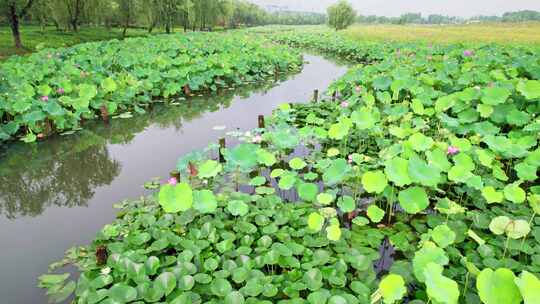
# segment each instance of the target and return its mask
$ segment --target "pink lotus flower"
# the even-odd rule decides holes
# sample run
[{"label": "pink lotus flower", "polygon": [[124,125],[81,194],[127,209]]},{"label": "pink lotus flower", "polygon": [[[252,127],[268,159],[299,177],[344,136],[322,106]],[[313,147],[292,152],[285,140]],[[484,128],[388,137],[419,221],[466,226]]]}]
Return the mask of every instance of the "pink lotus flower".
[{"label": "pink lotus flower", "polygon": [[348,155],[348,163],[351,164],[353,163],[353,159],[352,155]]},{"label": "pink lotus flower", "polygon": [[342,101],[344,102],[341,102],[340,106],[343,108],[345,108],[349,106],[349,103],[346,101]]},{"label": "pink lotus flower", "polygon": [[362,91],[362,87],[360,86],[356,86],[355,88],[356,92],[360,93]]},{"label": "pink lotus flower", "polygon": [[470,57],[474,55],[474,51],[470,50],[464,50],[463,52],[463,56],[466,57]]},{"label": "pink lotus flower", "polygon": [[61,95],[65,93],[65,90],[62,88],[58,88],[57,91],[58,94]]},{"label": "pink lotus flower", "polygon": [[48,96],[43,96],[39,99],[41,99],[41,101],[46,102],[50,99],[49,98]]},{"label": "pink lotus flower", "polygon": [[178,181],[177,180],[175,177],[171,177],[170,179],[169,177],[168,184],[171,185],[176,185]]},{"label": "pink lotus flower", "polygon": [[458,148],[453,146],[449,146],[447,150],[447,154],[450,155],[454,155],[458,153],[459,153],[459,149]]},{"label": "pink lotus flower", "polygon": [[262,142],[262,137],[261,135],[257,135],[253,137],[252,142],[254,143],[258,143]]}]

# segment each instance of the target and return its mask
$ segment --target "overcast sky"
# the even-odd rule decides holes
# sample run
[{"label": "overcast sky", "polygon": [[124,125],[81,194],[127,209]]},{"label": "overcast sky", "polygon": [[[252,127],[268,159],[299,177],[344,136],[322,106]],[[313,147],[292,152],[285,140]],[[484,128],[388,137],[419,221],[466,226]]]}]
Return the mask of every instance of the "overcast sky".
[{"label": "overcast sky", "polygon": [[[424,15],[433,14],[441,14],[455,16],[469,17],[477,15],[500,15],[505,12],[527,9],[540,11],[540,0],[349,0],[361,15],[372,15],[397,16],[407,12],[420,12]],[[275,5],[286,6],[293,10],[313,11],[324,12],[325,8],[338,0],[250,0],[253,2],[262,5]]]}]

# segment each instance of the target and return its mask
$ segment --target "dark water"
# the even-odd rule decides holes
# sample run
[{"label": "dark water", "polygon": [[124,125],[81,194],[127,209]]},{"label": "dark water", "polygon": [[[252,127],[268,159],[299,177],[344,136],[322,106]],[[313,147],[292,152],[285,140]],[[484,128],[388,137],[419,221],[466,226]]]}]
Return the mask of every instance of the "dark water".
[{"label": "dark water", "polygon": [[[347,67],[332,60],[312,55],[304,55],[307,63],[301,73],[279,82],[240,88],[215,96],[195,98],[175,106],[159,107],[148,113],[127,119],[114,119],[108,128],[101,123],[89,123],[84,130],[75,135],[63,137],[59,136],[35,145],[16,145],[0,155],[0,304],[46,303],[44,292],[36,287],[38,276],[46,272],[49,264],[62,258],[64,251],[75,245],[82,245],[91,241],[100,228],[114,219],[115,211],[111,205],[125,199],[135,198],[145,194],[142,184],[157,176],[166,177],[174,167],[179,156],[218,141],[227,131],[251,129],[257,127],[257,114],[269,114],[279,104],[285,102],[304,102],[310,99],[314,88],[323,90],[334,80],[345,73]],[[214,126],[227,126],[224,131],[215,131]]]}]

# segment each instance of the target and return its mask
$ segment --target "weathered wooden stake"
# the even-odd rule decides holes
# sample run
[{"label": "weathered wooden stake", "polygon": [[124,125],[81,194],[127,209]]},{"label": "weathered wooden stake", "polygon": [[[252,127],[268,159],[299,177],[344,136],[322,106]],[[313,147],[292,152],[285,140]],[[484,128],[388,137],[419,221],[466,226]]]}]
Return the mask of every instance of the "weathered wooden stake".
[{"label": "weathered wooden stake", "polygon": [[107,261],[108,257],[108,252],[105,246],[103,245],[99,245],[96,249],[96,263],[98,266],[105,265]]},{"label": "weathered wooden stake", "polygon": [[318,89],[315,89],[314,91],[313,98],[313,102],[317,103],[318,101],[319,96],[319,92]]},{"label": "weathered wooden stake", "polygon": [[264,115],[259,115],[258,118],[258,128],[265,128],[265,120]]},{"label": "weathered wooden stake", "polygon": [[105,105],[102,105],[100,108],[101,116],[106,125],[107,124],[110,122],[108,110]]},{"label": "weathered wooden stake", "polygon": [[335,102],[337,98],[337,91],[334,91],[332,95],[332,101],[334,101]]},{"label": "weathered wooden stake", "polygon": [[170,172],[170,176],[171,178],[175,178],[177,181],[178,182],[182,181],[181,180],[181,176],[179,171],[178,170],[174,170]]},{"label": "weathered wooden stake", "polygon": [[226,142],[225,138],[220,138],[219,141],[219,147],[220,145],[219,152],[219,161],[224,164],[225,160],[222,150],[226,148]]}]

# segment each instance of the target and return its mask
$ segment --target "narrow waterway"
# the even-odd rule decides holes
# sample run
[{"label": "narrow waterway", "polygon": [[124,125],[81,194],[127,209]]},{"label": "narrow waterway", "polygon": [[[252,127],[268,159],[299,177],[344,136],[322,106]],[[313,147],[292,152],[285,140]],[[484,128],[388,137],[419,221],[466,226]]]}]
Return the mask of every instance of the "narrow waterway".
[{"label": "narrow waterway", "polygon": [[[125,199],[136,198],[145,194],[144,183],[157,176],[166,177],[180,156],[215,142],[228,131],[253,129],[257,126],[257,115],[262,114],[268,115],[279,104],[286,102],[305,102],[310,99],[315,88],[325,90],[331,82],[345,73],[347,67],[330,59],[314,55],[305,55],[306,64],[300,73],[277,82],[243,87],[214,96],[194,98],[188,101],[181,101],[178,105],[159,107],[148,113],[130,118],[113,120],[109,126],[94,122],[87,125],[83,131],[71,136],[59,136],[35,145],[16,144],[0,156],[0,291],[0,303],[47,303],[45,292],[36,287],[38,276],[46,272],[49,264],[61,258],[65,250],[75,245],[82,245],[91,241],[102,226],[113,221],[115,212],[111,205]],[[216,130],[215,126],[225,126],[226,130]]]}]

